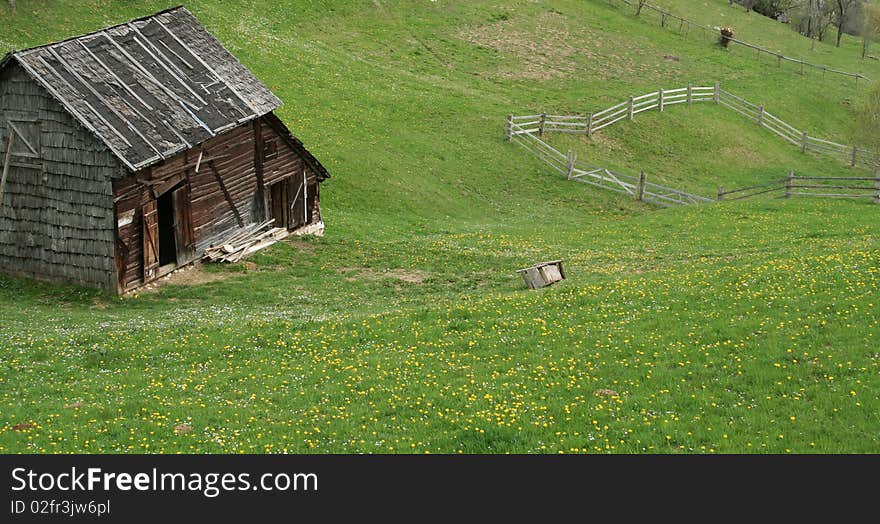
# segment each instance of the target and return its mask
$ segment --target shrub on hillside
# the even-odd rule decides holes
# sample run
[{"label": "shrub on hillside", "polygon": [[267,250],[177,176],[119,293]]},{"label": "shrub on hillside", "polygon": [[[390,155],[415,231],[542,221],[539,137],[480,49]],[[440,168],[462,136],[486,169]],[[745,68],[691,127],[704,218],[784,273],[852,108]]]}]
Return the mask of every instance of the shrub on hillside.
[{"label": "shrub on hillside", "polygon": [[728,27],[724,27],[719,31],[721,32],[720,43],[723,47],[727,48],[732,38],[734,38],[735,34],[732,28]]}]

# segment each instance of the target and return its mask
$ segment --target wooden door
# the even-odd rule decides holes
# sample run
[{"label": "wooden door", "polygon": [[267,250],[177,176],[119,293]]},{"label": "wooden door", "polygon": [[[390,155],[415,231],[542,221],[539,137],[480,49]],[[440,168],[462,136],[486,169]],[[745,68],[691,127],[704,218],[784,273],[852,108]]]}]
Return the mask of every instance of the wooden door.
[{"label": "wooden door", "polygon": [[289,223],[285,225],[292,230],[304,225],[307,223],[307,212],[306,201],[307,195],[306,174],[304,170],[302,177],[295,175],[291,177],[289,185],[290,189],[290,210]]},{"label": "wooden door", "polygon": [[142,207],[142,229],[143,251],[143,267],[144,275],[143,277],[144,283],[156,278],[159,264],[158,225],[157,201],[151,200]]},{"label": "wooden door", "polygon": [[274,219],[273,227],[287,227],[288,214],[287,209],[287,200],[288,200],[286,179],[270,186],[271,214]]},{"label": "wooden door", "polygon": [[187,263],[195,257],[195,247],[194,236],[192,226],[191,211],[188,186],[185,184],[172,192],[172,204],[174,215],[174,227],[178,265],[182,265]]}]

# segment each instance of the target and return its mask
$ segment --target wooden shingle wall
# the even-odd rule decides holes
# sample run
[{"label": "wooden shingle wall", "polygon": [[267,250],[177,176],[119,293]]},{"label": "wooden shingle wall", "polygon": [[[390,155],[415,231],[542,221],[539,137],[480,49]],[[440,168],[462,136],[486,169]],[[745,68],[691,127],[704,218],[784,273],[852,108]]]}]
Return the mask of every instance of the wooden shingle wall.
[{"label": "wooden shingle wall", "polygon": [[41,159],[27,159],[34,167],[11,166],[0,212],[0,271],[52,280],[66,281],[110,290],[115,289],[114,238],[115,229],[111,180],[120,177],[124,171],[120,163],[100,141],[81,126],[41,87],[28,76],[18,64],[6,65],[0,76],[0,161],[5,154],[6,140],[9,134],[7,119],[33,119],[39,131]]}]

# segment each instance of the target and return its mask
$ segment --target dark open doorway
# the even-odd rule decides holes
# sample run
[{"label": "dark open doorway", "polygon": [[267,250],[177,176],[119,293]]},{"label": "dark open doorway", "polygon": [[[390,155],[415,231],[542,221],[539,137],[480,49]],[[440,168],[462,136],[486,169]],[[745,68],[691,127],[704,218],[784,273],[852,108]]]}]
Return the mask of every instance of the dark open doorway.
[{"label": "dark open doorway", "polygon": [[158,229],[159,266],[173,265],[177,265],[177,251],[175,237],[175,217],[173,201],[172,197],[173,191],[168,191],[157,199]]}]

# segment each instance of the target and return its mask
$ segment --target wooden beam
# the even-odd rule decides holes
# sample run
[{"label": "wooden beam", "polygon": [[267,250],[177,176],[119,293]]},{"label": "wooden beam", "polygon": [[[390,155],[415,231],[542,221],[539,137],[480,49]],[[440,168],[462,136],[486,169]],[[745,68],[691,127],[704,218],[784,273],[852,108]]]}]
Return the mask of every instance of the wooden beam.
[{"label": "wooden beam", "polygon": [[10,129],[8,138],[7,139],[7,147],[4,164],[2,172],[2,177],[0,177],[0,207],[2,207],[3,201],[3,197],[9,169],[11,163],[12,149],[14,142],[14,137],[16,133]]},{"label": "wooden beam", "polygon": [[269,213],[268,202],[264,195],[265,186],[263,158],[264,150],[264,143],[262,133],[262,119],[256,119],[253,121],[254,143],[254,160],[255,174],[257,182],[256,198],[262,203],[263,215],[264,220],[269,219]]},{"label": "wooden beam", "polygon": [[30,154],[18,154],[21,156],[32,158],[40,158],[40,153],[39,148],[30,143],[25,136],[25,135],[19,127],[15,125],[15,121],[11,119],[7,118],[7,123],[11,129],[11,134],[17,134],[21,140],[25,145],[30,152]]},{"label": "wooden beam", "polygon": [[305,169],[303,171],[303,224],[308,226],[308,186],[307,173]]},{"label": "wooden beam", "polygon": [[244,227],[244,223],[236,206],[228,190],[225,185],[219,172],[214,164],[213,160],[209,160],[207,163],[216,179],[240,227]]},{"label": "wooden beam", "polygon": [[152,179],[148,175],[146,178],[142,177],[136,178],[137,182],[147,186],[153,186],[162,184],[169,178],[177,175],[185,171],[192,169],[196,172],[199,170],[193,168],[200,168],[202,164],[206,164],[218,160],[228,159],[230,155],[226,154],[222,154],[209,157],[204,156],[200,153],[201,160],[199,162],[198,158],[195,162],[188,162],[183,165],[176,171],[170,172],[161,178]]}]

